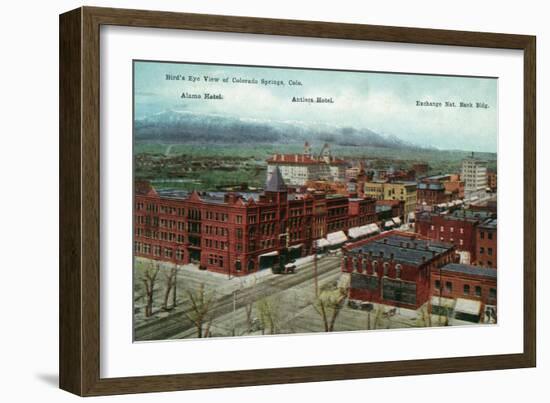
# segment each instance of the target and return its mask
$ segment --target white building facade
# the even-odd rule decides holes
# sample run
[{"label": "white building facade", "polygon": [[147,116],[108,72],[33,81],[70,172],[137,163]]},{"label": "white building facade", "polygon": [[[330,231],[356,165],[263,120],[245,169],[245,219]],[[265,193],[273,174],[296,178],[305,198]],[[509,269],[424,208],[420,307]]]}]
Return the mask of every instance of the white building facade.
[{"label": "white building facade", "polygon": [[466,199],[474,196],[479,196],[485,193],[488,185],[487,180],[487,161],[479,160],[472,157],[470,158],[464,159],[462,163],[462,171],[461,178],[464,182],[465,186],[464,191]]}]

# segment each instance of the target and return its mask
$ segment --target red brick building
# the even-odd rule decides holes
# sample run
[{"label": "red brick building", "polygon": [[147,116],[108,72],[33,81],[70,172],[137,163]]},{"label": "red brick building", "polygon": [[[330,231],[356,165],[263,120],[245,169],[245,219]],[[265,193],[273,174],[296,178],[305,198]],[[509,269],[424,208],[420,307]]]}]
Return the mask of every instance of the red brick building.
[{"label": "red brick building", "polygon": [[[431,308],[434,313],[441,313],[444,306],[448,309],[452,309],[455,318],[468,321],[479,322],[488,306],[494,309],[494,319],[496,322],[497,288],[497,270],[493,268],[481,268],[476,266],[452,263],[431,271],[431,292],[432,298]],[[443,302],[445,299],[452,300],[451,304]],[[473,301],[474,303],[465,303],[461,300]]]},{"label": "red brick building", "polygon": [[452,244],[428,240],[414,234],[395,231],[391,231],[345,246],[342,262],[342,271],[350,273],[351,277],[349,296],[350,300],[366,301],[416,309],[428,301],[431,295],[430,290],[430,272],[455,260],[455,248]]},{"label": "red brick building", "polygon": [[416,172],[415,173],[417,178],[424,176],[428,173],[429,169],[429,165],[426,163],[417,163],[412,165],[412,170]]},{"label": "red brick building", "polygon": [[438,214],[426,212],[417,214],[416,219],[415,232],[430,239],[442,242],[448,242],[452,243],[456,246],[456,250],[461,253],[461,261],[464,263],[474,263],[477,258],[477,245],[476,247],[477,226],[485,219],[491,217],[491,213],[485,212],[474,212],[467,210],[458,210],[448,214]]},{"label": "red brick building", "polygon": [[458,200],[464,197],[464,182],[460,181],[457,175],[452,175],[440,175],[424,178],[420,180],[417,186],[417,204],[423,206],[432,206],[453,201]]},{"label": "red brick building", "polygon": [[497,188],[497,175],[496,171],[492,170],[487,170],[487,185],[491,190],[492,192],[496,192]]},{"label": "red brick building", "polygon": [[497,219],[490,218],[485,220],[477,226],[476,233],[477,255],[476,265],[493,268],[497,268]]},{"label": "red brick building", "polygon": [[277,168],[270,177],[262,194],[204,193],[154,190],[148,183],[136,182],[135,195],[134,249],[137,256],[181,264],[192,262],[198,263],[201,268],[232,275],[243,275],[270,267],[278,260],[312,253],[313,241],[326,237],[328,233],[347,230],[356,223],[371,223],[376,220],[374,199],[351,200],[343,196],[327,196],[321,193],[289,194]]}]

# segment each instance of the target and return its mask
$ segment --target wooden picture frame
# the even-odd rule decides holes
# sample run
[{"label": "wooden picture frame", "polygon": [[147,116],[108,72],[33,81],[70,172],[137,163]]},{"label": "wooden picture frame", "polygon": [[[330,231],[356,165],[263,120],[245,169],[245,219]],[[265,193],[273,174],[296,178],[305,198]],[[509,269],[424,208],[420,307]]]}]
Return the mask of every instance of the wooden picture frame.
[{"label": "wooden picture frame", "polygon": [[[536,43],[535,36],[318,22],[102,8],[83,7],[60,15],[60,304],[60,388],[78,395],[87,396],[304,382],[517,368],[536,366],[536,211],[536,150],[535,146],[536,80]],[[522,50],[524,63],[524,225],[523,354],[513,354],[301,367],[116,378],[100,378],[99,250],[100,240],[100,174],[99,119],[100,29],[101,25],[111,25],[209,31],[224,33],[241,33],[392,42]]]}]

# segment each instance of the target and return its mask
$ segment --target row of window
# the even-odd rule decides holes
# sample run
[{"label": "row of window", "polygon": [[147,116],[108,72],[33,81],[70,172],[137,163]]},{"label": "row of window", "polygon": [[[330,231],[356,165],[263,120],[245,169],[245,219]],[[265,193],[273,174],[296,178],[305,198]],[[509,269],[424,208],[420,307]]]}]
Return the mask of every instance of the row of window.
[{"label": "row of window", "polygon": [[215,240],[207,238],[204,241],[205,246],[210,248],[222,250],[228,250],[228,242],[224,241]]},{"label": "row of window", "polygon": [[[352,258],[352,271],[362,273],[364,270],[366,274],[369,268],[371,269],[372,275],[377,276],[379,275],[379,262],[375,260],[369,265],[367,260],[362,260],[360,263],[357,258]],[[382,265],[383,270],[382,273],[383,276],[386,277],[388,276],[390,264],[388,262],[384,262]],[[401,278],[402,268],[402,264],[395,264],[395,270],[396,278],[399,279]]]},{"label": "row of window", "polygon": [[167,259],[172,259],[174,256],[177,261],[183,261],[184,257],[184,251],[180,249],[176,249],[174,252],[174,249],[169,247],[162,247],[158,245],[152,245],[147,243],[135,242],[134,245],[134,249],[136,253],[141,253],[149,255],[153,255],[155,257],[163,257]]},{"label": "row of window", "polygon": [[[470,284],[464,284],[462,291],[465,296],[473,295],[481,298],[483,296],[482,287],[480,286],[475,286],[472,295],[472,292]],[[444,290],[449,293],[453,293],[453,282],[449,281],[446,281]],[[489,298],[496,299],[497,295],[495,288],[489,288]],[[440,290],[442,285],[440,280],[435,280],[434,284],[435,290]]]},{"label": "row of window", "polygon": [[227,213],[223,213],[217,212],[207,211],[205,215],[207,220],[213,220],[217,221],[226,222],[228,221],[228,215]]},{"label": "row of window", "polygon": [[[493,238],[493,232],[487,232],[487,238],[490,240],[494,239]],[[485,233],[484,231],[480,231],[479,234],[480,235],[480,239],[485,239]]]},{"label": "row of window", "polygon": [[146,229],[138,227],[135,230],[135,235],[139,237],[143,237],[152,239],[156,239],[166,241],[174,241],[180,243],[184,243],[184,237],[182,234],[178,234],[171,232],[157,231],[153,231],[149,229]]},{"label": "row of window", "polygon": [[[453,227],[449,227],[449,232],[453,233],[455,232],[455,228]],[[440,226],[440,232],[445,232],[445,228],[444,226]],[[462,234],[464,233],[464,228],[459,228],[459,233]],[[430,228],[432,231],[435,230],[435,226],[433,225],[431,225]]]},{"label": "row of window", "polygon": [[228,228],[215,226],[207,225],[204,226],[205,234],[214,235],[224,236],[228,236],[229,232]]}]

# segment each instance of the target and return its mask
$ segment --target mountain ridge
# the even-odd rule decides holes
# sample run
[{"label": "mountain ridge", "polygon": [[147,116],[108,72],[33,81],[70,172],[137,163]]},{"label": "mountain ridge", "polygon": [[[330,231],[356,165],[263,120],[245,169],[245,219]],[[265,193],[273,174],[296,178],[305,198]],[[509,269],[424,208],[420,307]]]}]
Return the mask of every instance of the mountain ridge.
[{"label": "mountain ridge", "polygon": [[298,121],[278,121],[249,118],[241,118],[216,114],[206,114],[185,110],[176,110],[170,109],[134,120],[135,140],[148,140],[167,141],[181,143],[195,143],[199,142],[208,143],[273,143],[292,144],[308,142],[312,144],[320,142],[346,146],[368,146],[394,148],[429,149],[404,141],[393,135],[383,135],[367,128],[357,128],[349,126],[338,126],[320,123],[310,123]]}]

